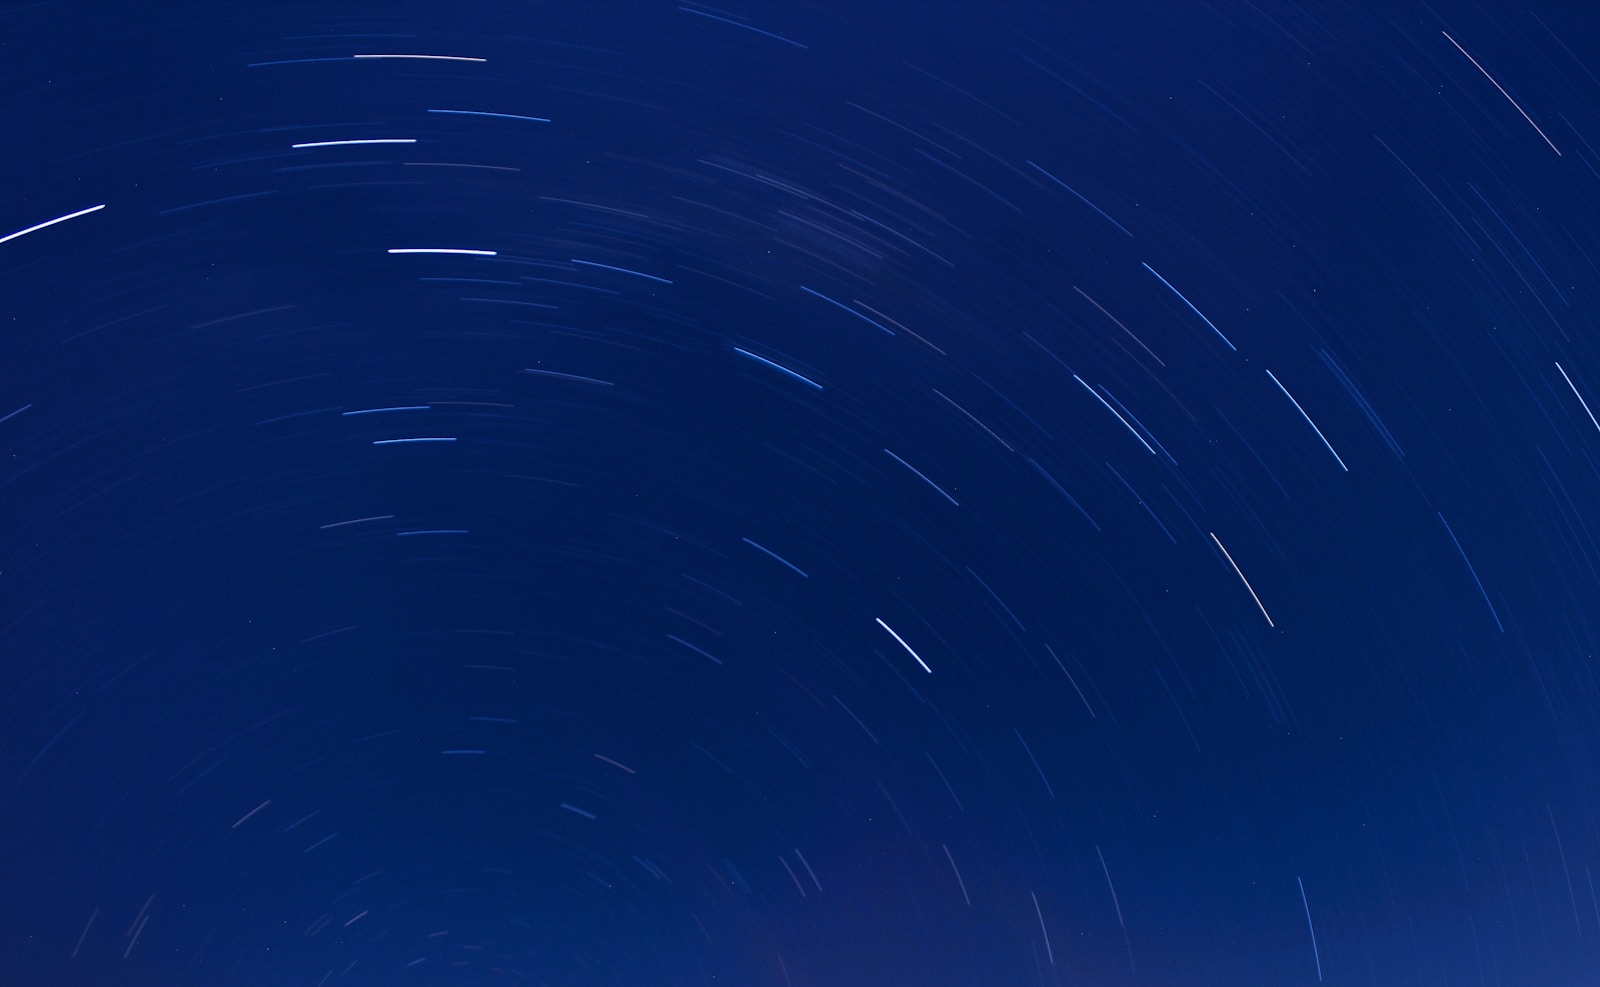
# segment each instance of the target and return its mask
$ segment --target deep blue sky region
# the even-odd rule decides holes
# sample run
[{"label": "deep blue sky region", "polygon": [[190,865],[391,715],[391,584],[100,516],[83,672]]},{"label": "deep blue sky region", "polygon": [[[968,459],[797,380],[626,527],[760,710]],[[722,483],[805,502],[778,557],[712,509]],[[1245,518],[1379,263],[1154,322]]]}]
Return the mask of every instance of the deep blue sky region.
[{"label": "deep blue sky region", "polygon": [[0,4],[0,852],[0,983],[22,985],[454,985],[822,987],[998,985],[1581,985],[1600,981],[1600,14],[1576,3],[1257,2],[185,3]]}]

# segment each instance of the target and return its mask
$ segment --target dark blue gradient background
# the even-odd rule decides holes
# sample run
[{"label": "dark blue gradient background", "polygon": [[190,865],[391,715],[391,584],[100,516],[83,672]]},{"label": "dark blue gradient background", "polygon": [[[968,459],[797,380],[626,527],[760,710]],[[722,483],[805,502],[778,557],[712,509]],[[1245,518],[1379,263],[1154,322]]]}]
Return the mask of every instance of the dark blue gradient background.
[{"label": "dark blue gradient background", "polygon": [[1286,985],[1571,985],[1600,983],[1600,626],[1600,344],[1600,16],[1577,3],[669,3],[29,3],[0,6],[0,235],[104,207],[0,242],[0,977],[15,985]]}]

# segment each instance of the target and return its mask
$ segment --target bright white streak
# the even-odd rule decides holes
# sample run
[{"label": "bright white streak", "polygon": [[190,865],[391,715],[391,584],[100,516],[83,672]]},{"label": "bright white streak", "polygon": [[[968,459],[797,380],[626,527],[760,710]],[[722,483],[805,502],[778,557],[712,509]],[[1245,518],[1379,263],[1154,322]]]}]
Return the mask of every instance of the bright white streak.
[{"label": "bright white streak", "polygon": [[1108,403],[1089,385],[1081,379],[1078,375],[1074,374],[1074,378],[1108,410],[1119,419],[1130,432],[1153,456],[1157,453],[1132,426],[1127,420]]},{"label": "bright white streak", "polygon": [[1318,427],[1293,396],[1268,369],[1267,374],[1291,402],[1317,434],[1325,446],[1345,472],[1349,472],[1348,468]]},{"label": "bright white streak", "polygon": [[496,256],[497,252],[493,250],[454,248],[389,248],[386,253],[393,254],[444,254],[478,256]]},{"label": "bright white streak", "polygon": [[28,234],[105,208],[103,203],[43,222],[0,238],[1,244]]},{"label": "bright white streak", "polygon": [[1506,90],[1493,78],[1481,64],[1446,32],[1440,32],[1480,71],[1511,104],[1555,152],[1559,157],[1563,154],[1556,146]]},{"label": "bright white streak", "polygon": [[927,673],[932,674],[932,670],[908,644],[891,628],[880,618],[875,618],[876,622],[896,640],[916,661]]},{"label": "bright white streak", "polygon": [[824,389],[821,385],[792,370],[740,347],[733,347],[736,353],[767,366],[818,390]]},{"label": "bright white streak", "polygon": [[1206,323],[1223,341],[1232,350],[1236,352],[1237,348],[1209,319],[1166,279],[1152,268],[1148,263],[1142,263],[1142,266],[1159,280],[1184,302],[1186,306]]},{"label": "bright white streak", "polygon": [[920,478],[954,506],[959,507],[959,503],[954,498],[921,472],[886,447],[883,451]]},{"label": "bright white streak", "polygon": [[415,144],[417,139],[348,139],[330,141],[304,142],[291,145],[292,149],[302,149],[323,147],[380,144]]},{"label": "bright white streak", "polygon": [[480,57],[455,56],[420,54],[354,54],[353,59],[406,59],[458,61],[484,63],[487,59]]},{"label": "bright white streak", "polygon": [[1216,545],[1220,549],[1255,601],[1270,627],[1275,627],[1275,624],[1251,585],[1229,553],[1214,533],[1208,532]]},{"label": "bright white streak", "polygon": [[1595,416],[1578,390],[1559,363],[1558,361],[1555,365],[1564,378],[1597,429],[1600,430],[1600,421],[1597,421]]}]

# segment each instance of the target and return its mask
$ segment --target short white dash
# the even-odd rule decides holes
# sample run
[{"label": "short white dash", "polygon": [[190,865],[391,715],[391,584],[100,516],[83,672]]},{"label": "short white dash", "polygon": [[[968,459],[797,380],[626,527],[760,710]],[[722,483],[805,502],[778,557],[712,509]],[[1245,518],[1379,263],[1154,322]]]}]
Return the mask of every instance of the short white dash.
[{"label": "short white dash", "polygon": [[394,519],[395,515],[381,515],[361,518],[321,525],[318,530],[327,530],[352,525],[366,523],[376,521]]},{"label": "short white dash", "polygon": [[559,807],[575,814],[592,821],[597,819],[596,815],[592,813],[568,803],[561,803]]},{"label": "short white dash", "polygon": [[633,769],[613,759],[595,752],[594,757],[623,771],[630,775],[635,775],[637,772]]},{"label": "short white dash", "polygon": [[255,815],[271,804],[271,800],[266,800],[253,809],[242,817],[229,828],[233,829],[237,829]]}]

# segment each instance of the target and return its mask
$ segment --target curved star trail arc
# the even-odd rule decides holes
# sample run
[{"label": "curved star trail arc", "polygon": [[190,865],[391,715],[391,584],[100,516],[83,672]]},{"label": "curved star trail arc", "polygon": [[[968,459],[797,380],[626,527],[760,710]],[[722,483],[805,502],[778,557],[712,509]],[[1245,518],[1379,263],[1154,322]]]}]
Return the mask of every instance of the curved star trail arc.
[{"label": "curved star trail arc", "polygon": [[808,984],[1593,983],[1600,974],[1597,622],[1600,575],[1596,290],[1600,30],[1570,4],[1459,8],[1344,0],[1231,10],[1200,5],[552,5],[243,5],[224,19],[186,0],[154,9],[98,9],[89,35],[69,4],[0,6],[12,85],[0,247],[5,327],[0,351],[0,748],[2,752],[0,982],[26,984]]}]

